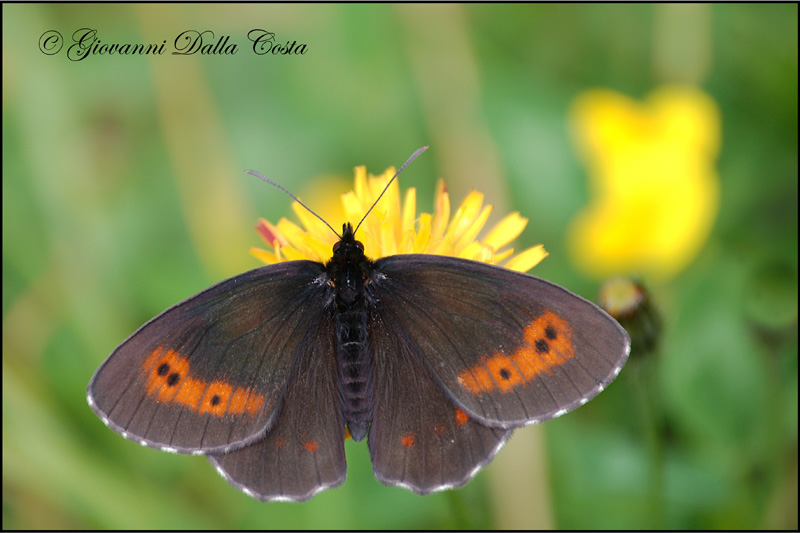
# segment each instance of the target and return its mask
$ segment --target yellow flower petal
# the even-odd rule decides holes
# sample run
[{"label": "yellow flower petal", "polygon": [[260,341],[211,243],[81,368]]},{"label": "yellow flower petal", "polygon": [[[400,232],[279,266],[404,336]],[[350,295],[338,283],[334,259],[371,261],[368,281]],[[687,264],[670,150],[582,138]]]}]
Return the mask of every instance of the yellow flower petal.
[{"label": "yellow flower petal", "polygon": [[406,192],[405,203],[403,208],[402,227],[402,234],[403,239],[408,238],[408,234],[414,232],[414,221],[416,217],[416,192],[415,188],[411,188]]},{"label": "yellow flower petal", "polygon": [[469,227],[481,208],[483,200],[483,194],[473,190],[462,203],[457,210],[448,228],[448,234],[453,241],[461,237],[464,231]]},{"label": "yellow flower petal", "polygon": [[354,191],[355,195],[359,198],[366,198],[368,189],[367,180],[367,175],[366,168],[364,165],[355,167],[355,178]]},{"label": "yellow flower petal", "polygon": [[475,239],[483,228],[490,215],[492,210],[492,206],[485,206],[481,211],[471,222],[468,226],[465,226],[458,240],[455,245],[456,250],[462,249]]},{"label": "yellow flower petal", "polygon": [[311,259],[319,261],[319,259],[315,256],[311,256],[310,257],[308,253],[304,253],[296,249],[291,246],[287,246],[282,248],[286,261],[306,259]]},{"label": "yellow flower petal", "polygon": [[449,197],[444,180],[440,179],[437,183],[435,195],[435,207],[431,232],[431,239],[435,242],[440,240],[443,236],[449,222],[450,210],[450,204]]},{"label": "yellow flower petal", "polygon": [[255,256],[258,259],[267,264],[273,264],[278,262],[278,258],[275,254],[258,248],[252,247],[250,250],[251,255]]},{"label": "yellow flower petal", "polygon": [[330,228],[319,219],[297,203],[295,201],[292,205],[293,210],[307,230],[316,240],[329,240],[331,236]]},{"label": "yellow flower petal", "polygon": [[537,245],[526,250],[518,254],[509,260],[504,266],[509,269],[521,272],[527,272],[549,255],[545,250],[543,245]]},{"label": "yellow flower petal", "polygon": [[288,244],[280,231],[268,221],[262,218],[259,218],[259,222],[257,228],[266,242],[273,247],[275,242],[277,242],[282,245]]},{"label": "yellow flower petal", "polygon": [[472,242],[458,253],[457,256],[464,259],[475,260],[480,260],[481,255],[483,254],[484,248],[480,244],[476,242]]},{"label": "yellow flower petal", "polygon": [[397,242],[394,237],[394,229],[390,223],[383,223],[380,228],[381,240],[381,245],[380,256],[396,255],[398,252]]},{"label": "yellow flower petal", "polygon": [[416,237],[412,242],[413,248],[409,251],[412,253],[425,253],[429,246],[432,232],[432,222],[433,216],[427,212],[420,215],[418,226],[420,227]]},{"label": "yellow flower petal", "polygon": [[527,225],[528,219],[521,217],[516,211],[508,215],[495,226],[483,240],[484,244],[492,247],[497,251],[518,237]]},{"label": "yellow flower petal", "polygon": [[506,259],[514,254],[514,248],[509,248],[499,253],[495,253],[493,263],[496,264],[500,264]]},{"label": "yellow flower petal", "polygon": [[342,195],[342,202],[347,220],[351,221],[356,220],[360,221],[365,210],[361,202],[355,193],[351,191]]}]

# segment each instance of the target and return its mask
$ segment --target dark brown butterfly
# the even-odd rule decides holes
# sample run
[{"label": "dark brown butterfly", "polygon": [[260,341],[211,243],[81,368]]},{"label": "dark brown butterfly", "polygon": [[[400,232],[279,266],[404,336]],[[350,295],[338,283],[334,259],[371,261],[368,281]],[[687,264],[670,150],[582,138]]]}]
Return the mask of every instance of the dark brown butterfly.
[{"label": "dark brown butterfly", "polygon": [[421,494],[461,486],[492,459],[515,428],[555,418],[591,400],[617,376],[628,357],[629,337],[620,325],[597,306],[546,280],[491,265],[452,257],[416,254],[367,259],[351,225],[346,224],[327,264],[304,260],[265,266],[228,279],[168,309],[144,325],[116,348],[96,372],[88,386],[88,403],[104,423],[128,439],[166,451],[205,455],[229,482],[256,499],[302,501],[327,488],[341,484],[346,477],[345,427],[356,442],[367,438],[375,476],[384,483],[402,486]]}]

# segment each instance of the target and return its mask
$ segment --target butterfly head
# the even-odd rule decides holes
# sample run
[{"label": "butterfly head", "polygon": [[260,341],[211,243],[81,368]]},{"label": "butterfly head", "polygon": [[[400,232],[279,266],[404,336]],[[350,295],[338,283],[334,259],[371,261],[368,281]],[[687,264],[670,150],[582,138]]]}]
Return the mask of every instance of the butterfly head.
[{"label": "butterfly head", "polygon": [[[343,227],[341,238],[333,245],[333,255],[326,265],[326,269],[331,279],[334,283],[338,279],[352,280],[356,278],[360,278],[362,282],[366,279],[371,268],[372,261],[364,255],[364,247],[362,243],[355,239],[353,226],[349,223],[345,223]],[[348,281],[344,284],[349,285],[353,281]]]},{"label": "butterfly head", "polygon": [[343,224],[342,234],[339,241],[336,242],[333,247],[333,251],[334,257],[340,256],[346,259],[357,258],[364,255],[364,247],[362,243],[355,239],[354,233],[355,233],[351,223],[347,223]]}]

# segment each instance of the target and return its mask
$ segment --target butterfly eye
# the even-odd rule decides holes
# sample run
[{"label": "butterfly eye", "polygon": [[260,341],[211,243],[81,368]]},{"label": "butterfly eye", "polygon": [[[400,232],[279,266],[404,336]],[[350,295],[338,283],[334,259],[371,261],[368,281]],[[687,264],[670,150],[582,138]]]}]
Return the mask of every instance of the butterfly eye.
[{"label": "butterfly eye", "polygon": [[337,253],[336,252],[340,246],[341,245],[341,241],[337,241],[333,246],[333,253]]},{"label": "butterfly eye", "polygon": [[363,252],[364,251],[364,247],[362,243],[359,241],[355,241],[356,246],[360,249],[359,250]]}]

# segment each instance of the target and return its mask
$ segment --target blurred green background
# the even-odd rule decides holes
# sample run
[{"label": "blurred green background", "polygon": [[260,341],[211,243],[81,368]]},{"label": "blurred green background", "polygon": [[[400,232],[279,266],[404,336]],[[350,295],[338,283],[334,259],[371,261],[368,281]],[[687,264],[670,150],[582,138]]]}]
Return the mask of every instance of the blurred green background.
[{"label": "blurred green background", "polygon": [[[713,528],[797,528],[797,294],[798,290],[797,5],[47,5],[3,4],[3,528],[11,528]],[[543,426],[520,429],[495,461],[461,490],[421,497],[374,480],[366,446],[347,441],[349,475],[343,487],[321,493],[306,504],[257,503],[226,484],[202,458],[167,454],[130,443],[103,426],[86,405],[85,388],[93,372],[117,344],[154,314],[224,278],[258,266],[247,250],[262,243],[252,227],[260,215],[272,221],[291,214],[285,195],[242,172],[253,167],[321,209],[333,193],[350,189],[353,167],[364,163],[373,173],[401,164],[419,145],[432,145],[402,176],[401,188],[418,187],[418,210],[430,211],[436,178],[445,177],[454,203],[475,187],[495,206],[494,220],[514,209],[530,220],[519,247],[543,243],[551,255],[532,272],[593,298],[599,282],[581,276],[567,257],[565,236],[570,220],[588,200],[586,175],[568,134],[567,115],[572,100],[586,88],[607,87],[641,100],[658,85],[672,82],[696,83],[715,99],[722,113],[721,208],[711,237],[698,258],[679,277],[649,288],[665,323],[659,351],[646,357],[635,353],[617,381],[586,407]],[[167,53],[156,57],[97,55],[75,63],[65,56],[73,31],[94,27],[103,43],[166,43]],[[239,45],[235,56],[170,56],[173,39],[184,30],[208,30]],[[305,55],[255,56],[246,35],[254,27],[276,32],[278,42],[306,43]],[[59,54],[41,53],[39,38],[52,29],[67,40]]]}]

